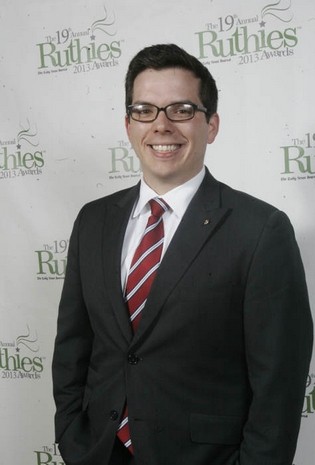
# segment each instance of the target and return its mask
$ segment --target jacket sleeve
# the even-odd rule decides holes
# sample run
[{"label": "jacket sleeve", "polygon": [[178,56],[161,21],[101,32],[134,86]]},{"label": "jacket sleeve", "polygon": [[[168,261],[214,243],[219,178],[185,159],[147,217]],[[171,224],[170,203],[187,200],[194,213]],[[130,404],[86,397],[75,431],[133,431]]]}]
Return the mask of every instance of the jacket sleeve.
[{"label": "jacket sleeve", "polygon": [[270,217],[262,233],[254,254],[250,268],[244,305],[244,330],[249,378],[253,395],[240,452],[240,465],[292,465],[298,434],[312,347],[312,323],[304,272],[298,247],[296,243],[292,226],[284,213],[275,210]]},{"label": "jacket sleeve", "polygon": [[52,369],[53,377],[53,389],[56,406],[55,425],[56,442],[58,442],[63,432],[81,410],[93,340],[93,335],[84,301],[81,284],[80,273],[79,234],[81,212],[75,222],[70,240],[66,273],[63,289],[60,302]]}]

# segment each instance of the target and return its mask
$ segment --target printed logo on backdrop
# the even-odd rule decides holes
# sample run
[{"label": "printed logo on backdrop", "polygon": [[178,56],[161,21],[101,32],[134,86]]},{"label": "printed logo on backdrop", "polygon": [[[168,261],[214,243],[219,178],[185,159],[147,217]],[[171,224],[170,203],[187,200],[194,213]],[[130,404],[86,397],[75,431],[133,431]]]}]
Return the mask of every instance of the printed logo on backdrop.
[{"label": "printed logo on backdrop", "polygon": [[114,37],[117,35],[115,14],[113,12],[109,13],[104,6],[104,13],[100,18],[88,24],[86,28],[82,30],[78,30],[73,26],[62,27],[55,31],[45,37],[43,42],[37,44],[39,56],[38,70],[38,74],[45,75],[71,70],[75,74],[90,72],[106,68],[111,68],[119,65],[119,59],[122,53],[121,45],[125,41]]},{"label": "printed logo on backdrop", "polygon": [[258,10],[251,12],[245,16],[240,16],[237,11],[233,10],[228,15],[219,17],[206,23],[204,30],[195,33],[198,41],[198,55],[205,65],[233,62],[241,65],[245,65],[279,59],[284,59],[293,55],[298,44],[298,36],[301,28],[295,23],[291,0],[280,0],[272,3],[266,3]]},{"label": "printed logo on backdrop", "polygon": [[287,145],[284,145],[280,147],[282,159],[281,181],[294,181],[292,182],[314,180],[315,178],[315,132],[305,132],[305,134],[301,134],[290,138]]},{"label": "printed logo on backdrop", "polygon": [[137,181],[140,177],[141,172],[139,160],[134,151],[129,141],[119,140],[115,146],[107,148],[109,152],[110,168],[108,174],[109,180],[126,179],[135,178]]},{"label": "printed logo on backdrop", "polygon": [[11,340],[3,339],[0,340],[0,375],[2,379],[13,379],[17,380],[26,379],[32,379],[37,380],[41,378],[41,375],[44,369],[44,363],[45,357],[40,356],[40,348],[38,344],[38,339],[36,331],[32,331],[27,325],[27,331]]},{"label": "printed logo on backdrop", "polygon": [[47,281],[52,280],[64,279],[66,269],[67,261],[67,254],[68,250],[69,240],[63,239],[65,240],[56,240],[51,243],[45,243],[40,249],[35,251],[36,256],[37,268],[37,280]]},{"label": "printed logo on backdrop", "polygon": [[307,379],[306,390],[303,409],[302,413],[302,417],[307,418],[311,415],[315,413],[315,374],[311,373],[312,374],[309,374]]},{"label": "printed logo on backdrop", "polygon": [[65,465],[60,454],[57,444],[53,444],[48,446],[43,446],[38,450],[34,451],[35,455],[35,460],[34,465]]},{"label": "printed logo on backdrop", "polygon": [[27,120],[27,124],[23,126],[21,124],[21,130],[17,133],[15,137],[8,137],[7,140],[0,140],[0,179],[9,179],[20,178],[31,175],[39,177],[42,174],[45,163],[44,157],[45,151],[40,146],[36,127]]}]

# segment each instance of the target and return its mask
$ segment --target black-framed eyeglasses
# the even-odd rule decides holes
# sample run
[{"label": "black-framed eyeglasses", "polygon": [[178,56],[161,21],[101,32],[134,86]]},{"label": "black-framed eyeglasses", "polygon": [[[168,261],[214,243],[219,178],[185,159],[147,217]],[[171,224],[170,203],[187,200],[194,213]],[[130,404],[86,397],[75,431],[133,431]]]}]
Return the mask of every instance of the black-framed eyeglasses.
[{"label": "black-framed eyeglasses", "polygon": [[192,119],[197,111],[207,114],[208,110],[204,107],[193,103],[180,102],[178,103],[173,103],[164,107],[159,107],[155,105],[151,104],[141,103],[127,106],[129,116],[134,120],[140,122],[148,123],[152,122],[156,120],[160,112],[163,111],[168,119],[175,122],[186,121]]}]

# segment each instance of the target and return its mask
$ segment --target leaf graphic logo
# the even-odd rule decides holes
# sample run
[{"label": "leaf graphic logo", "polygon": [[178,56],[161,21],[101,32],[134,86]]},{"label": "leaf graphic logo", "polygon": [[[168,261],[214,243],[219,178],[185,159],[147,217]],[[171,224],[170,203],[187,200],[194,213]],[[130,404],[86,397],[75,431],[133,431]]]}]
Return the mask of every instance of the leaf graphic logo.
[{"label": "leaf graphic logo", "polygon": [[29,326],[27,324],[27,329],[28,331],[26,335],[22,335],[17,337],[16,342],[16,347],[21,347],[19,346],[25,347],[30,351],[35,353],[39,351],[39,348],[37,342],[38,338],[36,332],[34,336],[32,338]]},{"label": "leaf graphic logo", "polygon": [[105,7],[104,6],[105,14],[104,18],[103,18],[92,23],[91,28],[92,36],[91,34],[91,39],[95,41],[95,37],[94,32],[98,30],[99,30],[106,34],[110,36],[112,36],[116,35],[117,31],[117,29],[113,30],[112,26],[114,26],[116,21],[115,14],[114,12],[110,14],[108,14],[108,13]]},{"label": "leaf graphic logo", "polygon": [[272,16],[283,22],[287,23],[292,21],[293,17],[293,13],[289,11],[291,7],[291,0],[289,0],[289,5],[285,7],[282,7],[281,4],[284,3],[282,0],[279,0],[278,2],[266,5],[262,10],[261,13],[262,20],[263,19],[267,16]]},{"label": "leaf graphic logo", "polygon": [[20,149],[21,147],[20,141],[26,141],[26,142],[34,147],[38,147],[39,143],[36,138],[37,136],[37,130],[35,130],[35,132],[31,130],[31,128],[29,120],[27,120],[28,126],[27,130],[25,127],[24,129],[22,125],[19,125],[23,128],[22,129],[17,135],[17,141],[18,143],[17,148]]}]

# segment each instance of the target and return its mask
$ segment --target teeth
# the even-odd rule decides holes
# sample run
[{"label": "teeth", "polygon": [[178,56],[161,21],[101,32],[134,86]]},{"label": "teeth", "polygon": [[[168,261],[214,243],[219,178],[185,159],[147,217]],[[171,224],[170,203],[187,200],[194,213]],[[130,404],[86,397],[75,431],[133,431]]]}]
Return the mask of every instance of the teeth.
[{"label": "teeth", "polygon": [[177,144],[173,144],[171,145],[152,145],[153,150],[160,152],[169,152],[174,151],[180,147],[181,146]]}]

